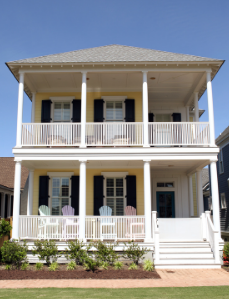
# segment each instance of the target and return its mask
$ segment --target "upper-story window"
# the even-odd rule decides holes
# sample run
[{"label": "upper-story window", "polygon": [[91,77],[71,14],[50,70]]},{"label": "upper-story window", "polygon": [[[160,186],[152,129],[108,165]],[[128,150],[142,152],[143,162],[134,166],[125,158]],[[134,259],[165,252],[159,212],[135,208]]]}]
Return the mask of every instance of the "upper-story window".
[{"label": "upper-story window", "polygon": [[62,209],[65,205],[69,205],[70,201],[69,183],[70,179],[67,177],[53,177],[52,180],[52,190],[51,201],[52,215],[61,215],[62,211]]},{"label": "upper-story window", "polygon": [[54,107],[53,116],[54,114],[53,121],[56,122],[70,122],[71,118],[71,103],[69,102],[54,102]]},{"label": "upper-story window", "polygon": [[106,104],[106,121],[123,121],[123,102],[121,101],[107,101]]},{"label": "upper-story window", "polygon": [[220,174],[224,173],[223,157],[223,151],[224,150],[220,149],[219,156],[219,172]]}]

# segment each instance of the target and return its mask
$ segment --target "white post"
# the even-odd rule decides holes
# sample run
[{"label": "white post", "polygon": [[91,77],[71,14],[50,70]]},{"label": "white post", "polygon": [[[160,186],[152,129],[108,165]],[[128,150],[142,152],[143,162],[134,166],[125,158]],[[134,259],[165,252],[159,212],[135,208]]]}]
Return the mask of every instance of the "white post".
[{"label": "white post", "polygon": [[152,221],[155,226],[153,229],[154,233],[153,237],[154,241],[154,259],[156,263],[159,262],[159,230],[157,226],[157,213],[158,212],[154,211],[152,213]]},{"label": "white post", "polygon": [[24,73],[20,73],[19,80],[18,100],[18,104],[17,121],[17,130],[16,143],[16,147],[21,147],[22,128],[23,110],[23,102],[24,84]]},{"label": "white post", "polygon": [[86,72],[82,72],[82,79],[81,96],[81,146],[79,147],[84,148],[86,147],[86,141],[85,143],[86,136],[85,138],[86,132],[86,106],[87,88],[86,77],[87,73]]},{"label": "white post", "polygon": [[214,161],[210,163],[210,173],[211,183],[212,199],[213,217],[213,221],[215,229],[215,230],[219,232],[219,237],[221,237],[220,219],[219,208],[219,197],[218,182],[217,173],[216,162]]},{"label": "white post", "polygon": [[147,75],[147,71],[143,71],[143,78],[142,95],[142,100],[143,118],[143,147],[149,147],[148,134],[148,90]]},{"label": "white post", "polygon": [[206,218],[206,214],[203,212],[201,216],[202,218],[202,234],[203,240],[207,241],[205,240],[207,240],[207,235],[206,231],[207,229],[207,225],[206,220],[207,222]]},{"label": "white post", "polygon": [[198,92],[195,92],[194,95],[194,101],[195,111],[194,109],[195,113],[195,122],[199,122],[199,112],[198,97]]},{"label": "white post", "polygon": [[34,170],[30,170],[29,175],[29,184],[28,193],[27,210],[27,215],[30,216],[33,214],[33,190],[34,174]]},{"label": "white post", "polygon": [[20,204],[20,197],[21,179],[21,161],[16,161],[15,165],[15,169],[14,188],[14,197],[13,216],[13,225],[12,238],[15,239],[19,239],[19,222]]},{"label": "white post", "polygon": [[189,203],[190,217],[193,217],[194,215],[193,199],[193,188],[192,179],[192,175],[189,175],[188,177],[188,181],[189,197]]},{"label": "white post", "polygon": [[80,161],[80,180],[79,207],[79,216],[80,220],[79,231],[79,239],[84,240],[85,240],[85,225],[86,217],[85,219],[86,213],[86,162],[88,161],[84,160],[82,161]]},{"label": "white post", "polygon": [[5,193],[1,193],[1,218],[6,218],[4,217],[5,209]]},{"label": "white post", "polygon": [[210,144],[211,146],[215,146],[215,134],[214,121],[214,117],[213,100],[212,88],[211,77],[211,72],[206,72],[207,86],[207,90],[208,108],[209,123],[210,135]]},{"label": "white post", "polygon": [[32,102],[31,117],[31,123],[34,123],[35,121],[35,104],[36,96],[36,92],[32,92]]},{"label": "white post", "polygon": [[186,121],[189,122],[190,115],[189,112],[189,108],[191,107],[187,106],[186,107]]},{"label": "white post", "polygon": [[197,205],[198,215],[201,216],[204,212],[203,197],[202,180],[202,171],[200,170],[196,172],[197,176],[196,175],[197,179]]},{"label": "white post", "polygon": [[144,160],[144,205],[145,223],[145,242],[146,242],[150,241],[152,237],[151,236],[151,193],[150,174],[150,161],[152,160]]}]

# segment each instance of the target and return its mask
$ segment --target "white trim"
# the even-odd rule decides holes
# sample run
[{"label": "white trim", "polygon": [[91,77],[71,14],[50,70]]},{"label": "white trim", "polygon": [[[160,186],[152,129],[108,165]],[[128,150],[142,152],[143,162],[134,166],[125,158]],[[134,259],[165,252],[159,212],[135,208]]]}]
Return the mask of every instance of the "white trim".
[{"label": "white trim", "polygon": [[130,172],[101,172],[101,176],[102,175],[105,177],[111,178],[120,177],[125,177],[130,174],[128,173]]},{"label": "white trim", "polygon": [[116,100],[123,101],[128,98],[126,97],[128,96],[103,96],[100,98],[106,101],[112,101]]},{"label": "white trim", "polygon": [[47,172],[47,175],[51,177],[56,177],[63,176],[70,177],[74,175],[74,172]]}]

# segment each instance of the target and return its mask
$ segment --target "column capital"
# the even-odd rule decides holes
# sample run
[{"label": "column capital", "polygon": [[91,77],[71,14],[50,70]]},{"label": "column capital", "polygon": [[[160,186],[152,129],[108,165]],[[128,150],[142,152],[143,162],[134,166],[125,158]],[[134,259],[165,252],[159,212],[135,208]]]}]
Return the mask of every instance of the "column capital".
[{"label": "column capital", "polygon": [[147,159],[143,160],[143,162],[151,162],[151,160],[150,159]]},{"label": "column capital", "polygon": [[82,74],[87,74],[87,71],[81,71]]},{"label": "column capital", "polygon": [[86,159],[82,159],[78,161],[81,163],[87,163],[87,160]]},{"label": "column capital", "polygon": [[206,72],[207,73],[211,74],[212,72],[212,70],[211,69],[207,69]]},{"label": "column capital", "polygon": [[16,159],[15,164],[20,164],[21,166],[22,160],[17,160]]},{"label": "column capital", "polygon": [[142,73],[148,73],[148,71],[147,70],[143,70]]}]

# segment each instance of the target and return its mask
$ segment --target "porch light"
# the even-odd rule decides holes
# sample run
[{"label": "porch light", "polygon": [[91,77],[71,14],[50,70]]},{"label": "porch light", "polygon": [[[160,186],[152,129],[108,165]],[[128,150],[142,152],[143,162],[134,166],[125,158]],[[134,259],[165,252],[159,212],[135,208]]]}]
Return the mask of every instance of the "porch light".
[{"label": "porch light", "polygon": [[228,186],[229,188],[229,177],[227,180]]},{"label": "porch light", "polygon": [[86,78],[86,80],[89,80],[89,78]]},{"label": "porch light", "polygon": [[157,78],[153,77],[150,77],[150,80],[155,80]]}]

